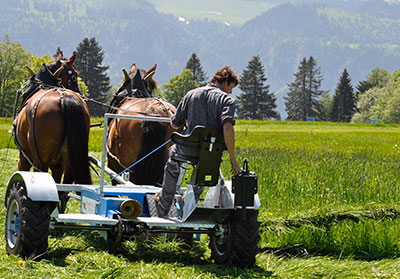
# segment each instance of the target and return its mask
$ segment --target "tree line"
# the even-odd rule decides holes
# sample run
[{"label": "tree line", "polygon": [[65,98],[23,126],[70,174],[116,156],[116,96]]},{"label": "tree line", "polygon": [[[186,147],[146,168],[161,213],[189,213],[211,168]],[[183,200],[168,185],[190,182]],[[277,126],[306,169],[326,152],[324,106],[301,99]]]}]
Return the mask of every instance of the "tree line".
[{"label": "tree line", "polygon": [[[366,123],[379,121],[386,123],[400,123],[400,69],[390,73],[384,69],[376,68],[369,73],[366,79],[359,82],[357,86],[353,88],[350,75],[345,67],[332,94],[328,91],[322,90],[321,85],[323,78],[320,67],[314,57],[310,56],[302,59],[294,76],[294,81],[287,84],[288,90],[285,100],[285,107],[287,114],[286,120],[299,121],[324,121]],[[241,92],[236,98],[237,110],[237,118],[242,119],[271,119],[280,120],[281,117],[276,109],[276,94],[270,91],[264,67],[259,56],[257,55],[251,58],[240,76],[239,88]],[[181,74],[171,78],[169,82],[163,86],[160,95],[176,105],[186,92],[206,83],[206,75],[201,66],[200,59],[193,52]]]},{"label": "tree line", "polygon": [[[287,114],[287,120],[300,121],[314,120],[319,121],[348,122],[362,122],[379,121],[387,123],[400,123],[400,69],[390,73],[380,68],[373,69],[366,79],[359,82],[355,89],[352,87],[350,74],[344,69],[333,94],[321,89],[321,85],[323,78],[320,67],[314,57],[310,56],[302,59],[294,76],[294,80],[287,84],[288,90],[285,100],[285,107]],[[270,86],[260,56],[256,55],[251,58],[240,76],[239,88],[241,92],[236,98],[237,110],[237,118],[242,119],[271,119],[280,120],[281,116],[277,110],[276,94],[270,91]],[[81,89],[91,101],[87,103],[92,116],[102,116],[107,108],[98,103],[108,103],[113,94],[112,88],[107,71],[109,66],[103,65],[104,51],[95,38],[85,38],[76,46],[77,58],[75,64],[79,71]],[[29,79],[24,69],[25,64],[35,70],[39,70],[42,63],[51,63],[53,59],[49,54],[39,58],[29,53],[18,43],[12,41],[6,36],[0,44],[0,116],[12,115],[15,93],[19,88],[23,89]],[[171,78],[156,94],[177,106],[181,98],[190,90],[207,83],[208,78],[201,65],[199,57],[194,52],[189,58],[181,74]],[[61,51],[59,46],[52,57],[56,57]]]},{"label": "tree line", "polygon": [[[256,55],[250,60],[240,76],[239,89],[243,92],[236,98],[237,114],[238,119],[280,119],[280,116],[276,109],[276,97],[274,93],[270,92],[270,85],[266,84],[267,79],[264,67],[261,62],[260,56]],[[181,74],[173,77],[163,86],[159,94],[162,97],[166,99],[176,106],[178,105],[181,98],[189,91],[199,86],[204,86],[207,82],[207,76],[202,67],[199,58],[194,52],[187,62]]]},{"label": "tree line", "polygon": [[[20,43],[12,42],[7,35],[2,42],[0,42],[0,116],[12,116],[15,97],[18,90],[24,91],[28,84],[30,77],[25,67],[28,66],[35,72],[39,70],[42,64],[47,64],[53,62],[62,51],[59,46],[53,56],[45,55],[43,57],[35,56],[24,49]],[[110,100],[111,91],[110,78],[106,72],[109,67],[102,65],[104,57],[104,51],[95,38],[84,38],[76,48],[77,57],[75,61],[75,65],[79,72],[78,82],[82,91],[88,98],[102,102]],[[88,107],[92,116],[104,115],[105,107],[100,106],[93,102],[88,102]]]},{"label": "tree line", "polygon": [[285,99],[285,104],[288,115],[288,120],[313,120],[339,122],[370,123],[380,122],[387,123],[400,123],[400,110],[398,109],[400,104],[400,68],[391,74],[384,69],[378,68],[373,69],[368,75],[366,79],[359,82],[354,89],[351,83],[351,78],[346,68],[343,71],[338,81],[334,92],[332,96],[328,91],[321,90],[321,83],[323,79],[320,68],[317,64],[314,58],[310,55],[309,59],[305,58],[301,61],[297,72],[294,74],[295,78],[294,82],[288,84],[289,90],[288,95]]}]

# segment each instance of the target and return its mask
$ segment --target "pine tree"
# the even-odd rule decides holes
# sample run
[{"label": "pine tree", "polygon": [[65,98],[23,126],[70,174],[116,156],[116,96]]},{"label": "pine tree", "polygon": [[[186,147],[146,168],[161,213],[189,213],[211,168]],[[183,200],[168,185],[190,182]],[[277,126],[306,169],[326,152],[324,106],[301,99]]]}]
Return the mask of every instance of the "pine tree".
[{"label": "pine tree", "polygon": [[294,74],[296,80],[288,85],[289,89],[288,96],[284,97],[285,101],[286,110],[288,114],[287,116],[287,120],[305,120],[306,118],[305,105],[306,107],[306,100],[304,92],[306,91],[306,77],[307,59],[303,58],[298,68],[298,72]]},{"label": "pine tree", "polygon": [[[110,79],[106,72],[110,66],[103,66],[104,52],[102,48],[94,37],[92,38],[86,38],[77,46],[77,57],[75,64],[79,71],[80,76],[88,88],[88,98],[97,100],[98,101],[105,101],[107,94],[111,88]],[[88,101],[88,107],[91,115],[99,116],[104,114],[105,108],[95,103]]]},{"label": "pine tree", "polygon": [[330,120],[336,122],[350,122],[352,117],[355,112],[355,101],[354,92],[353,88],[351,84],[351,79],[346,69],[344,69],[336,88],[331,111],[330,116]]},{"label": "pine tree", "polygon": [[361,80],[363,81],[359,81],[358,85],[356,87],[358,96],[360,94],[366,93],[365,92],[368,90],[374,87],[374,86],[370,81],[366,80]]},{"label": "pine tree", "polygon": [[285,101],[286,110],[288,114],[287,119],[290,120],[301,120],[305,121],[308,117],[313,117],[319,119],[321,114],[322,108],[320,102],[320,98],[325,91],[320,90],[322,80],[323,80],[320,69],[312,55],[309,59],[303,58],[298,68],[298,72],[294,74],[295,78],[294,82],[288,84],[289,89],[288,96],[284,97]]},{"label": "pine tree", "polygon": [[333,122],[339,122],[339,111],[342,111],[341,103],[340,101],[340,97],[338,94],[334,94],[332,104],[330,110],[329,116],[329,120]]},{"label": "pine tree", "polygon": [[192,53],[192,54],[188,61],[187,62],[185,69],[189,69],[193,74],[193,76],[192,81],[196,81],[200,86],[204,86],[207,82],[208,77],[207,79],[206,73],[203,70],[201,65],[200,60],[195,53]]},{"label": "pine tree", "polygon": [[272,93],[269,92],[270,86],[265,84],[268,78],[265,77],[264,68],[258,55],[252,58],[243,72],[241,76],[239,87],[242,92],[237,98],[237,110],[238,118],[247,119],[269,119],[273,118],[278,119],[279,115],[276,109],[276,96]]}]

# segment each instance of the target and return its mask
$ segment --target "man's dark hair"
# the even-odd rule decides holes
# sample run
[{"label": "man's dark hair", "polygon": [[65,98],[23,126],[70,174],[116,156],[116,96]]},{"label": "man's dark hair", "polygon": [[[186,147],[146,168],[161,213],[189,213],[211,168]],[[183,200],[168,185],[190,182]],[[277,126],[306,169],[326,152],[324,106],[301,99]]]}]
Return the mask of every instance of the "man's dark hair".
[{"label": "man's dark hair", "polygon": [[235,83],[235,86],[238,85],[239,81],[239,79],[236,74],[235,72],[230,66],[226,65],[225,65],[216,72],[213,76],[211,82],[213,83],[217,82],[221,84],[225,81],[229,82],[228,83],[228,84],[233,83]]}]

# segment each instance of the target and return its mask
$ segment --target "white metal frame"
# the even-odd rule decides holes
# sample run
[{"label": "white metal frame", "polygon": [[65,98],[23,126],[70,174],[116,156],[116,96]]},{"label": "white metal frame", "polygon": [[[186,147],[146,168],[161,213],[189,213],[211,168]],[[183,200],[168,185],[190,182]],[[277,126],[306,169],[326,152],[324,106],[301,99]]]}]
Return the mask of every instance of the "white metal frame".
[{"label": "white metal frame", "polygon": [[100,184],[99,192],[102,197],[104,195],[103,190],[104,192],[104,178],[105,168],[106,146],[108,131],[108,125],[109,119],[115,118],[119,119],[138,120],[146,121],[161,122],[169,123],[171,119],[170,118],[160,117],[143,116],[137,115],[126,115],[114,114],[106,113],[104,116],[103,140],[102,147],[101,165]]}]

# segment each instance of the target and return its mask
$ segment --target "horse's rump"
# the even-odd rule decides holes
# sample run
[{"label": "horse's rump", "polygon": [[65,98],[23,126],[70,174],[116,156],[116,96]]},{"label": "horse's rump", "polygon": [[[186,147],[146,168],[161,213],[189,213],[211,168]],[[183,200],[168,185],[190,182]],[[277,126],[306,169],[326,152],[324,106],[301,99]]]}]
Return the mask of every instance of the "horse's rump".
[{"label": "horse's rump", "polygon": [[[150,121],[114,119],[110,127],[110,137],[108,141],[110,167],[120,171],[147,155],[168,140],[172,131],[169,123],[165,123]],[[131,181],[136,184],[141,185],[155,185],[162,182],[164,168],[167,158],[167,148],[169,144],[150,155],[131,169]],[[171,104],[157,99],[149,98],[136,98],[125,100],[120,107],[119,114],[142,115],[146,115],[160,117],[171,117],[171,111],[172,113],[176,110]]]},{"label": "horse's rump", "polygon": [[[37,170],[45,171],[56,166],[62,165],[73,173],[73,178],[68,178],[66,182],[91,183],[89,172],[87,154],[88,137],[90,121],[86,105],[79,95],[70,90],[58,88],[56,89],[42,89],[35,93],[28,101],[17,117],[16,132],[16,140],[23,152],[34,165]],[[53,174],[57,182],[61,178],[61,174],[57,175]]]},{"label": "horse's rump", "polygon": [[52,89],[41,89],[34,94],[27,102],[17,117],[16,132],[16,140],[22,149],[33,163],[36,168],[46,172],[49,164],[49,162],[58,160],[54,154],[58,154],[64,137],[64,128],[63,117],[60,110],[59,92]]}]

